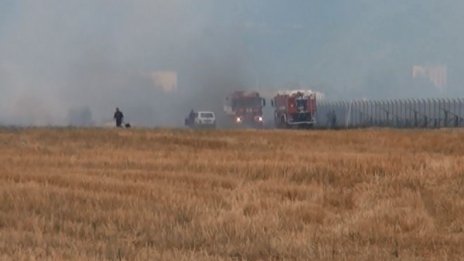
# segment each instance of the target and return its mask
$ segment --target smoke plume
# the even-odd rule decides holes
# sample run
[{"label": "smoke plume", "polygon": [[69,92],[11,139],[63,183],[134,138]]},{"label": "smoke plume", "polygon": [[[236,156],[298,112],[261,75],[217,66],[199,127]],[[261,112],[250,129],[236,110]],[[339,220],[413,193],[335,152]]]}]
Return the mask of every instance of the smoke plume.
[{"label": "smoke plume", "polygon": [[[0,124],[29,125],[101,125],[111,122],[115,107],[120,107],[126,115],[126,120],[137,126],[179,126],[190,109],[214,110],[220,116],[225,95],[235,90],[258,89],[271,96],[273,91],[290,86],[307,87],[326,93],[329,99],[426,97],[463,95],[464,76],[462,63],[464,54],[459,51],[464,42],[460,29],[464,19],[459,11],[464,7],[464,2],[457,0],[433,0],[385,1],[380,0],[320,1],[238,0],[234,1],[196,0],[41,0],[5,0],[0,3]],[[428,78],[411,79],[411,69],[413,65],[426,66],[444,65],[448,70],[447,88],[437,89]],[[160,87],[152,76],[163,71],[175,72],[177,89],[168,91]]]}]

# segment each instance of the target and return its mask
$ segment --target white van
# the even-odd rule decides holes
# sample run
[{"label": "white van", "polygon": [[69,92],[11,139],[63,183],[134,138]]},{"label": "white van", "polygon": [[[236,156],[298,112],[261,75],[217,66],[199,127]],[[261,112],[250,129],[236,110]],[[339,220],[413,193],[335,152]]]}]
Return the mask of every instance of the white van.
[{"label": "white van", "polygon": [[192,128],[215,128],[216,126],[216,118],[214,112],[208,111],[197,111],[199,112],[195,112],[193,116],[194,116],[193,123],[189,117],[186,120],[186,125]]}]

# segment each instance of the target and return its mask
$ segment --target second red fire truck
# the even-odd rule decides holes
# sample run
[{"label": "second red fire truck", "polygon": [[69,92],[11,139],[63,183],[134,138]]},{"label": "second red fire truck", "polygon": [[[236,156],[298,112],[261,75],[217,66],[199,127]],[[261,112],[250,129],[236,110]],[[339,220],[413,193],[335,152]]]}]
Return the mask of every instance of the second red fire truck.
[{"label": "second red fire truck", "polygon": [[276,127],[280,128],[301,127],[312,127],[316,122],[316,93],[310,90],[292,90],[288,91],[279,91],[276,96],[272,99],[271,103],[274,108],[274,119]]}]

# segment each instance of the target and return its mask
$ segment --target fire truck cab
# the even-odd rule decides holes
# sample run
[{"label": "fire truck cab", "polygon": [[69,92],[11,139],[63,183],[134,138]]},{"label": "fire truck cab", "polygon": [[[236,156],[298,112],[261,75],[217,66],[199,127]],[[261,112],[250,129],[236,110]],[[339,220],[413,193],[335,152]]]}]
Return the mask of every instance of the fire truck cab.
[{"label": "fire truck cab", "polygon": [[276,127],[280,128],[301,127],[312,127],[316,122],[316,93],[310,90],[290,90],[288,91],[279,91],[271,101],[271,104],[274,108],[274,120]]},{"label": "fire truck cab", "polygon": [[235,126],[252,127],[256,128],[263,127],[264,120],[263,119],[263,108],[266,104],[265,98],[262,98],[258,92],[254,92],[236,91],[226,97],[225,102],[224,109],[225,113],[229,116],[230,122]]}]

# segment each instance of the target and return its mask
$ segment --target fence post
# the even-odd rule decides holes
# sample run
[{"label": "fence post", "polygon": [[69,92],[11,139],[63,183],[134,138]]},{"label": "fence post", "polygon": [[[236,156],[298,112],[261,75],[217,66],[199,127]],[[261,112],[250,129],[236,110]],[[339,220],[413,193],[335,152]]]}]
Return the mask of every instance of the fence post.
[{"label": "fence post", "polygon": [[439,105],[439,101],[438,99],[434,99],[434,126],[435,128],[439,128],[440,124],[440,116]]},{"label": "fence post", "polygon": [[390,100],[388,101],[387,110],[387,122],[388,126],[393,127],[393,125],[391,121],[391,119],[393,108],[393,104],[392,100]]},{"label": "fence post", "polygon": [[455,100],[457,100],[457,114],[459,119],[458,126],[459,127],[461,127],[461,123],[463,116],[462,118],[462,113],[463,99],[459,98]]},{"label": "fence post", "polygon": [[436,124],[436,108],[435,99],[430,99],[431,103],[430,104],[431,111],[430,118],[431,127],[434,128],[435,128]]}]

